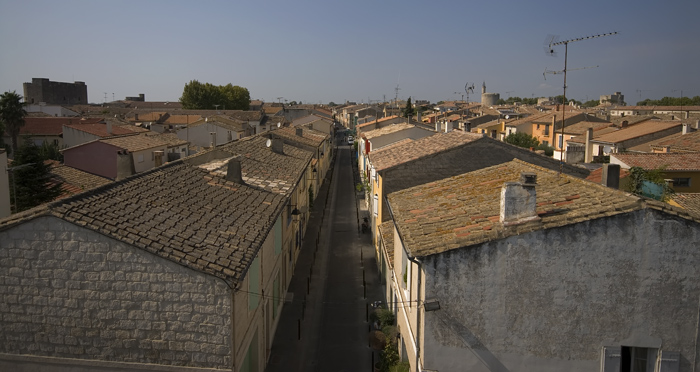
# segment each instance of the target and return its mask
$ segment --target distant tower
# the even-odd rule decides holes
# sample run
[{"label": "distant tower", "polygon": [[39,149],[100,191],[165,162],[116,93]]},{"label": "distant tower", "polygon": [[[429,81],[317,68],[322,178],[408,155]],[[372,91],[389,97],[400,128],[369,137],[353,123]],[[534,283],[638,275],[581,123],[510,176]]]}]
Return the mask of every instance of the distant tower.
[{"label": "distant tower", "polygon": [[485,80],[482,85],[482,94],[485,94],[486,93],[486,89]]},{"label": "distant tower", "polygon": [[482,85],[481,103],[483,107],[484,106],[490,107],[491,106],[495,106],[500,98],[500,94],[496,93],[488,93],[486,92],[486,88],[485,81]]}]

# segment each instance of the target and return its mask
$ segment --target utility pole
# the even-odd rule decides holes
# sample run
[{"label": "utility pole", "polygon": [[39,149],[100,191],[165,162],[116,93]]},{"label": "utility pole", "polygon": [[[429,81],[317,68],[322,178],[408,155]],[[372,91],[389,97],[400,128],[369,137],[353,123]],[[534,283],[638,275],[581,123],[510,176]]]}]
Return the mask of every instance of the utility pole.
[{"label": "utility pole", "polygon": [[[553,46],[561,45],[565,45],[565,63],[563,73],[564,73],[563,100],[561,135],[560,158],[560,177],[563,172],[563,163],[564,141],[565,112],[567,103],[566,94],[566,89],[568,54],[568,44],[572,42],[581,41],[596,38],[615,35],[618,33],[613,31],[612,33],[608,33],[584,37],[566,40],[564,41],[555,41],[553,37],[549,43],[548,48],[548,53],[553,56],[554,52]],[[552,128],[553,132],[554,128]]]}]

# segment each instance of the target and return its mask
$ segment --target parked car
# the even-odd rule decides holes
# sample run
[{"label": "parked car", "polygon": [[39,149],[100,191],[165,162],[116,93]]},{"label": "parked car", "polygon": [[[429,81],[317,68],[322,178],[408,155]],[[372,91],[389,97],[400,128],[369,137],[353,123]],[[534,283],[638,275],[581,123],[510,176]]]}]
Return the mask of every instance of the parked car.
[{"label": "parked car", "polygon": [[352,136],[348,136],[348,139],[347,140],[349,145],[352,145],[354,142],[354,137]]}]

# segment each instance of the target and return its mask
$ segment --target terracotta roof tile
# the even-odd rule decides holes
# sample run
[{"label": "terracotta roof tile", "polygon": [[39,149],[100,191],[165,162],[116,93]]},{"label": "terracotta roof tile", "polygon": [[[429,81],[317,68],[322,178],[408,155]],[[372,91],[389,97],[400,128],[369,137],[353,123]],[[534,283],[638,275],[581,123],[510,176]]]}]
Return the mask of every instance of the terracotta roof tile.
[{"label": "terracotta roof tile", "polygon": [[152,148],[166,146],[170,146],[170,143],[159,136],[149,136],[145,134],[141,134],[137,135],[116,137],[98,140],[101,142],[105,143],[124,149],[128,150],[131,152],[140,151]]},{"label": "terracotta roof tile", "polygon": [[669,146],[671,152],[700,152],[700,130],[694,132],[683,135],[681,135],[661,141],[652,146],[658,148]]},{"label": "terracotta roof tile", "polygon": [[691,211],[695,213],[700,214],[700,193],[676,193],[671,196],[672,202],[674,202],[684,209]]},{"label": "terracotta roof tile", "polygon": [[95,124],[101,122],[102,118],[92,118],[86,119],[66,117],[24,117],[25,125],[20,128],[20,135],[53,135],[57,136],[62,134],[63,130],[63,125],[76,124]]},{"label": "terracotta roof tile", "polygon": [[112,125],[112,133],[108,133],[106,124],[94,123],[96,124],[80,124],[65,124],[66,127],[85,132],[102,138],[106,138],[114,136],[134,134],[137,133],[137,129],[132,130],[129,126],[124,126]]},{"label": "terracotta roof tile", "polygon": [[[626,193],[608,188],[517,160],[389,194],[388,199],[394,214],[394,220],[407,248],[412,256],[425,256],[531,231],[572,224],[642,208],[642,199]],[[522,171],[537,174],[537,210],[540,220],[505,227],[499,221],[501,188],[505,182],[518,181]]]},{"label": "terracotta roof tile", "polygon": [[629,168],[637,166],[646,169],[654,169],[663,167],[667,170],[672,171],[679,171],[688,170],[695,171],[700,170],[700,156],[695,153],[622,153],[611,155]]},{"label": "terracotta roof tile", "polygon": [[663,121],[651,120],[643,122],[609,133],[597,136],[594,134],[593,140],[597,142],[616,143],[662,131],[676,127],[680,130],[682,123],[678,121]]},{"label": "terracotta roof tile", "polygon": [[416,126],[412,124],[404,123],[398,123],[376,129],[367,131],[362,133],[362,136],[368,139],[370,139],[388,134],[395,133],[404,130],[416,128]]},{"label": "terracotta roof tile", "polygon": [[[304,127],[281,127],[270,132],[271,135],[277,137],[285,139],[285,143],[290,142],[296,143],[316,148],[322,145],[323,141],[330,137],[329,135],[319,131]],[[297,130],[302,130],[302,136],[297,135]]]}]

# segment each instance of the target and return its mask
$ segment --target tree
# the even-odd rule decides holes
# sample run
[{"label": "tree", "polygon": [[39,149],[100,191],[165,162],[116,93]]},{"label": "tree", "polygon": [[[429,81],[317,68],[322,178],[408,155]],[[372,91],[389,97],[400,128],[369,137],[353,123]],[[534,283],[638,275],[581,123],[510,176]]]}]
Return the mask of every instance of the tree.
[{"label": "tree", "polygon": [[504,142],[515,145],[520,147],[529,148],[533,148],[538,147],[539,143],[538,139],[526,133],[516,132],[517,133],[512,133],[507,136],[504,140]]},{"label": "tree", "polygon": [[31,140],[27,140],[16,150],[12,168],[12,179],[10,183],[11,189],[11,200],[14,205],[16,212],[26,210],[51,201],[57,198],[61,193],[61,183],[51,177],[50,170],[50,164],[46,164],[40,153],[39,149]]},{"label": "tree", "polygon": [[230,84],[223,86],[218,86],[208,83],[202,84],[195,79],[185,85],[180,101],[184,109],[204,109],[209,110],[217,108],[231,110],[248,110],[250,106],[250,94],[248,89]]},{"label": "tree", "polygon": [[580,106],[585,107],[595,107],[599,105],[599,101],[597,100],[590,100],[585,102]]},{"label": "tree", "polygon": [[24,117],[28,114],[24,109],[24,103],[20,101],[23,98],[14,91],[11,92],[6,92],[0,95],[0,134],[7,132],[11,138],[12,142],[12,152],[16,154],[18,147],[18,140],[20,129],[24,124]]},{"label": "tree", "polygon": [[409,97],[406,104],[405,108],[403,110],[403,117],[415,116],[415,110],[413,106],[411,101],[411,97]]},{"label": "tree", "polygon": [[41,158],[47,160],[55,160],[63,163],[63,155],[60,151],[60,149],[57,143],[50,143],[45,140],[39,148],[38,146],[38,150]]},{"label": "tree", "polygon": [[666,183],[663,174],[665,167],[646,170],[640,167],[631,167],[629,170],[629,179],[630,181],[627,187],[627,191],[635,194],[652,198],[662,201],[667,201],[675,191]]}]

